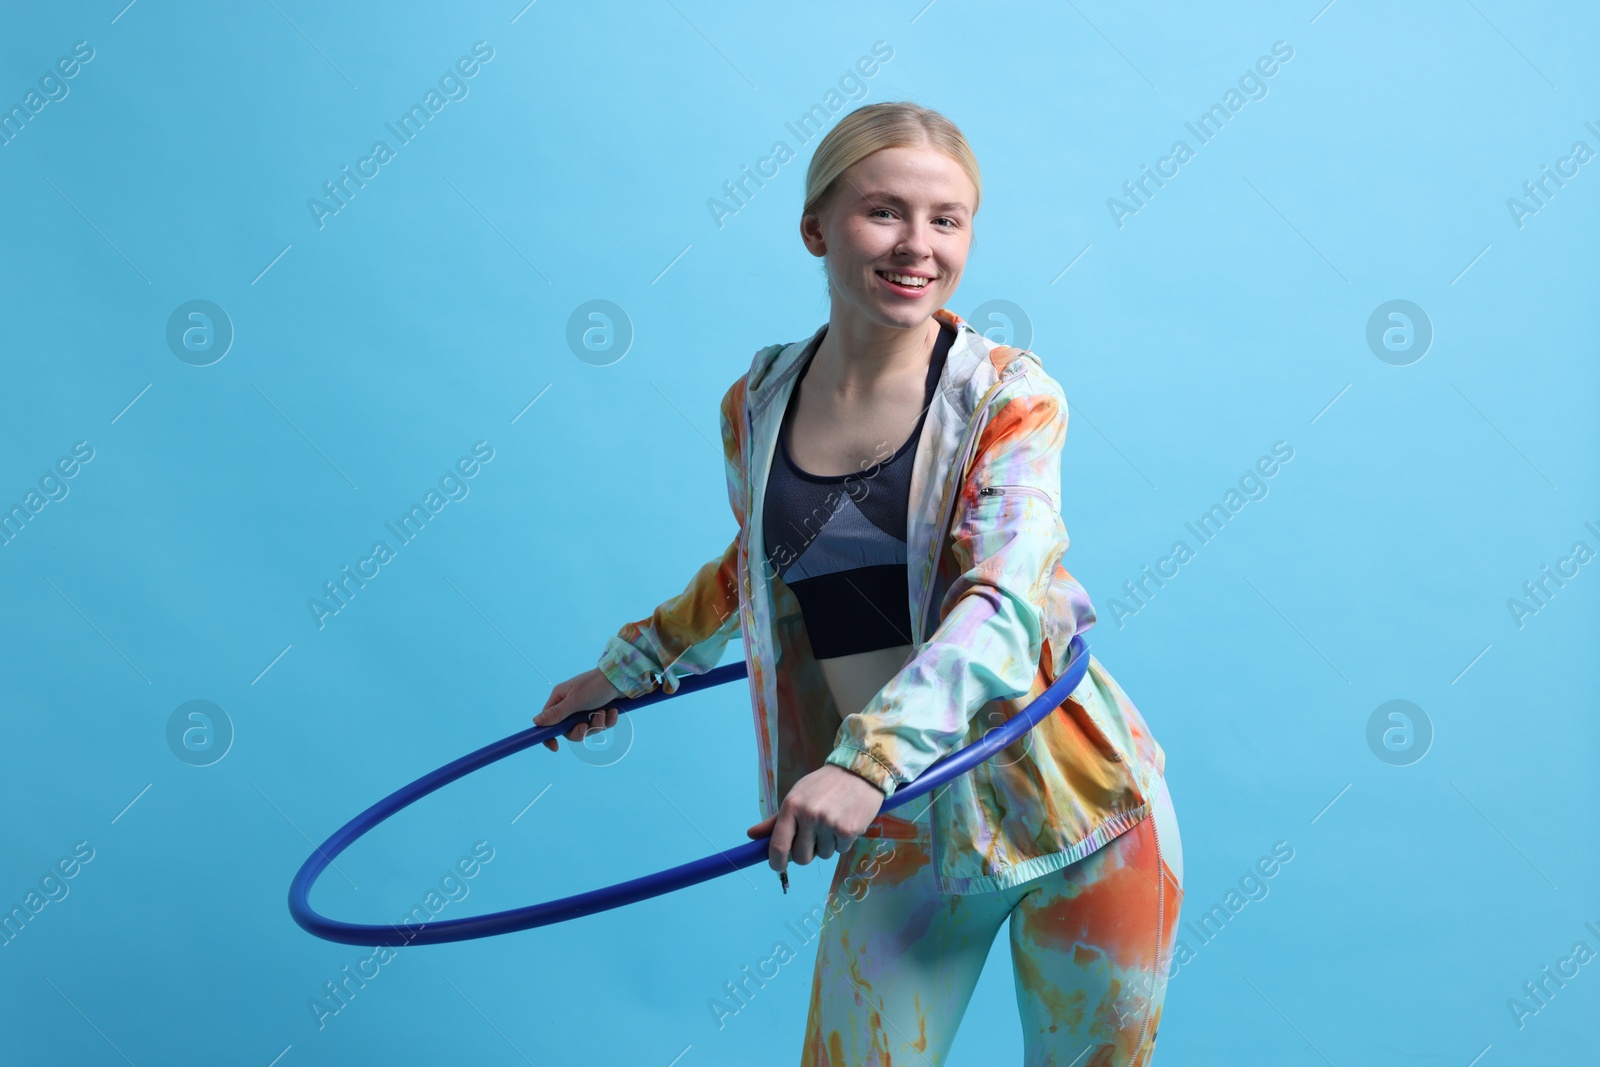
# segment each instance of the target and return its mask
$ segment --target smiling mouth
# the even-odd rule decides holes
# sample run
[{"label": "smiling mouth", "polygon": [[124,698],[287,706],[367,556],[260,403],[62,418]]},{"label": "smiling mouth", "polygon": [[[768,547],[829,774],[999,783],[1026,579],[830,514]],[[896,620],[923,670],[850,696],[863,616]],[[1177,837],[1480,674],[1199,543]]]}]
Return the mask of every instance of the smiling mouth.
[{"label": "smiling mouth", "polygon": [[906,290],[921,290],[930,285],[933,279],[919,275],[881,270],[874,271],[877,275],[898,288]]}]

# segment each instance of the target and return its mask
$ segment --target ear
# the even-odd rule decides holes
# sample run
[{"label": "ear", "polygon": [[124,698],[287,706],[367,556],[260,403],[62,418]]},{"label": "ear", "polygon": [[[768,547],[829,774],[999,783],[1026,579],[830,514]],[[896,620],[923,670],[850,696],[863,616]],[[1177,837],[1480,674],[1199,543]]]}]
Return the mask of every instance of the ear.
[{"label": "ear", "polygon": [[820,217],[813,213],[803,214],[799,226],[802,241],[809,252],[819,258],[826,255],[827,250],[825,237],[822,229]]}]

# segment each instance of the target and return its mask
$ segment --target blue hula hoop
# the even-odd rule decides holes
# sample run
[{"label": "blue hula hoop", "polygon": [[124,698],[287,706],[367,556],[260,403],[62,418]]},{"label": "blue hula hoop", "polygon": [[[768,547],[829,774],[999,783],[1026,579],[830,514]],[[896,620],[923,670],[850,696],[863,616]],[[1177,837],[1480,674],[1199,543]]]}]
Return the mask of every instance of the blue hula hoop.
[{"label": "blue hula hoop", "polygon": [[[338,855],[391,815],[466,774],[563,733],[592,712],[578,712],[559,723],[524,730],[468,754],[404,786],[356,816],[328,838],[300,867],[289,890],[289,909],[294,920],[309,933],[329,941],[360,946],[439,944],[504,934],[574,919],[657,896],[751,866],[766,859],[771,835],[678,866],[606,887],[538,904],[482,915],[416,924],[355,924],[327,918],[312,910],[308,898],[317,879]],[[934,762],[916,779],[887,797],[879,813],[892,810],[971,769],[1015,741],[1066,700],[1087,671],[1089,655],[1082,636],[1074,636],[1069,647],[1070,660],[1061,675],[1020,713],[971,744]],[[660,701],[747,677],[747,665],[742,661],[683,678],[675,692],[657,691],[611,704],[623,714]]]}]

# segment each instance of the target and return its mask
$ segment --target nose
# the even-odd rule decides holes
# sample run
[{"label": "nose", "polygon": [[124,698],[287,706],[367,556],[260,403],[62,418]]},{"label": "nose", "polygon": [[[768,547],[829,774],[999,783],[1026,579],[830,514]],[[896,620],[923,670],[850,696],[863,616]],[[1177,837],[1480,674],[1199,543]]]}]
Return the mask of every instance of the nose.
[{"label": "nose", "polygon": [[929,239],[931,223],[910,218],[903,225],[898,243],[895,250],[897,254],[909,254],[921,259],[931,256],[931,243]]}]

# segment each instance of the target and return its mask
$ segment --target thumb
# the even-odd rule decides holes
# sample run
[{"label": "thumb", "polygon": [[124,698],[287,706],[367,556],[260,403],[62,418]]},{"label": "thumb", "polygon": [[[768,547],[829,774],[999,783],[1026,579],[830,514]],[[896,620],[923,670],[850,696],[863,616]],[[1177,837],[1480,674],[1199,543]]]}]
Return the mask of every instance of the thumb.
[{"label": "thumb", "polygon": [[747,829],[747,834],[750,838],[755,839],[770,835],[776,821],[776,816],[774,815]]},{"label": "thumb", "polygon": [[563,693],[559,699],[554,699],[535,715],[533,721],[535,725],[544,726],[559,722],[570,714],[571,709],[567,707],[569,700],[567,694]]}]

